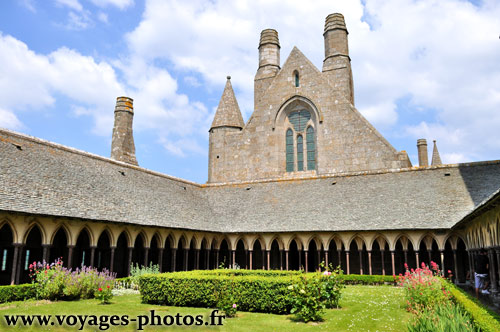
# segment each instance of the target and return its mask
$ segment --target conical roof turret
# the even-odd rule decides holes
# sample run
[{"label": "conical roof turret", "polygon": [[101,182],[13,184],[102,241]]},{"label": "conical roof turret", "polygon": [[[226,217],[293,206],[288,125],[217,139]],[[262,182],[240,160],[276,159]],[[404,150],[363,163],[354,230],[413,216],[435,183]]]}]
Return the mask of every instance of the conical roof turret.
[{"label": "conical roof turret", "polygon": [[438,150],[436,142],[436,140],[434,140],[433,143],[434,143],[432,156],[432,160],[431,165],[434,166],[440,165],[442,164],[440,156]]},{"label": "conical roof turret", "polygon": [[227,75],[227,81],[221,98],[213,121],[211,127],[211,129],[219,127],[230,127],[243,129],[244,123],[236,98],[230,81],[231,77]]}]

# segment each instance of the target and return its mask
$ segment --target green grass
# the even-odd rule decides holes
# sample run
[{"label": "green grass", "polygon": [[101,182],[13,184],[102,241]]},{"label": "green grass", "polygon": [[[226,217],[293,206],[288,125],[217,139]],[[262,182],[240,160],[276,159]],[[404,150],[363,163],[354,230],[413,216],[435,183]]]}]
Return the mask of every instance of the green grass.
[{"label": "green grass", "polygon": [[[238,312],[237,317],[225,320],[223,327],[193,327],[188,328],[196,331],[284,331],[288,332],[293,331],[406,331],[406,323],[411,315],[404,310],[403,292],[401,288],[389,286],[346,286],[341,303],[343,309],[334,309],[326,311],[324,322],[308,324],[293,322],[289,316],[242,312]],[[114,297],[110,305],[99,305],[96,300],[86,300],[71,302],[60,302],[32,301],[5,303],[0,306],[0,331],[12,331],[18,329],[5,326],[4,314],[27,314],[54,315],[58,314],[93,315],[122,315],[127,314],[132,318],[139,315],[146,314],[153,308],[159,316],[179,314],[184,315],[202,315],[206,316],[213,310],[200,308],[168,307],[140,303],[140,295],[125,295]],[[78,331],[78,325],[74,327],[35,327],[30,329],[24,328],[18,330],[25,331]],[[146,327],[144,331],[186,331],[187,328],[175,328],[171,326],[162,328],[154,327]],[[112,327],[107,331],[135,331],[137,327],[133,324],[126,327]],[[95,327],[85,329],[85,331],[100,331]]]}]

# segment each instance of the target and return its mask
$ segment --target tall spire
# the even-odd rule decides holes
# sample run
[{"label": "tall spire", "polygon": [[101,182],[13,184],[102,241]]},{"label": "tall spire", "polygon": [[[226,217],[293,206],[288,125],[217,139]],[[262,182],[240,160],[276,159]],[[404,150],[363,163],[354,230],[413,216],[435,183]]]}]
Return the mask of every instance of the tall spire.
[{"label": "tall spire", "polygon": [[236,98],[230,81],[231,77],[227,75],[227,81],[221,98],[213,121],[211,127],[211,129],[219,127],[230,127],[242,129],[244,125],[244,123]]},{"label": "tall spire", "polygon": [[442,163],[437,146],[436,141],[437,140],[433,140],[434,145],[433,147],[432,160],[431,164],[432,166],[441,165]]}]

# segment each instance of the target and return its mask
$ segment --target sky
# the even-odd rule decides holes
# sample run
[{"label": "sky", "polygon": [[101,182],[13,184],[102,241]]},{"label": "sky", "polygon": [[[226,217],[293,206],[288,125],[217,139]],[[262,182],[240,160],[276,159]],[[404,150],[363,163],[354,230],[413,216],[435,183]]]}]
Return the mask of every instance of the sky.
[{"label": "sky", "polygon": [[200,183],[206,183],[208,170],[208,131],[229,74],[245,121],[249,119],[253,109],[253,80],[258,64],[258,43],[262,29],[273,28],[279,32],[282,65],[295,45],[321,70],[324,56],[323,27],[327,14],[338,12],[344,14],[349,35],[349,47],[354,80],[355,106],[397,150],[406,150],[414,165],[418,164],[416,142],[419,137],[428,139],[430,157],[433,139],[437,140],[443,163],[451,163],[500,159],[500,0],[385,0],[295,0],[174,1],[168,0],[2,0],[0,4],[0,127],[16,131],[107,157],[111,149],[111,138],[116,97],[124,95],[134,99],[134,136],[139,166]]}]

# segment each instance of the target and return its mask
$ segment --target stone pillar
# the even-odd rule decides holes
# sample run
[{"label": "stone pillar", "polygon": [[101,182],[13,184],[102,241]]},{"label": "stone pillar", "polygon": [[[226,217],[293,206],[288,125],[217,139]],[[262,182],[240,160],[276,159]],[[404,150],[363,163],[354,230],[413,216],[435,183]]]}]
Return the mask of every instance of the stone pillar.
[{"label": "stone pillar", "polygon": [[206,270],[210,270],[211,269],[210,266],[210,259],[211,251],[212,250],[208,249],[204,252],[206,253],[206,258],[205,256],[206,261],[205,268]]},{"label": "stone pillar", "polygon": [[235,257],[235,250],[231,250],[230,252],[231,260],[230,258],[231,262],[231,265],[234,270],[235,267],[235,262],[236,264]]},{"label": "stone pillar", "polygon": [[350,266],[349,255],[349,251],[347,250],[345,251],[346,257],[347,273],[348,274],[350,274]]},{"label": "stone pillar", "polygon": [[267,265],[266,262],[266,252],[265,250],[261,250],[262,256],[262,269],[265,270]]},{"label": "stone pillar", "polygon": [[327,269],[328,269],[329,263],[329,254],[328,250],[325,250],[325,264]]},{"label": "stone pillar", "polygon": [[427,249],[428,256],[429,262],[429,267],[431,266],[432,258],[432,254],[431,250]]},{"label": "stone pillar", "polygon": [[416,266],[417,264],[416,268],[420,268],[419,256],[419,252],[417,251],[415,251],[416,261]]},{"label": "stone pillar", "polygon": [[199,270],[199,265],[200,253],[200,249],[194,249],[195,251],[195,270]]},{"label": "stone pillar", "polygon": [[308,270],[308,250],[304,250],[305,262],[305,271],[307,274]]},{"label": "stone pillar", "polygon": [[393,277],[395,274],[395,251],[393,250],[391,250],[391,256],[392,272]]},{"label": "stone pillar", "polygon": [[498,288],[496,275],[496,271],[495,259],[494,255],[495,255],[494,249],[490,248],[488,251],[489,261],[489,271],[491,286],[492,293],[498,293]]},{"label": "stone pillar", "polygon": [[215,269],[218,269],[220,263],[219,262],[219,249],[215,249],[216,260],[215,261],[216,264]]},{"label": "stone pillar", "polygon": [[128,247],[127,265],[127,276],[131,276],[130,275],[132,260],[133,252],[134,247]]},{"label": "stone pillar", "polygon": [[109,270],[111,273],[114,272],[114,261],[115,251],[116,247],[115,246],[111,246],[110,249],[110,268]]},{"label": "stone pillar", "polygon": [[360,270],[360,274],[362,275],[364,274],[363,267],[362,251],[362,250],[358,249],[359,257]]},{"label": "stone pillar", "polygon": [[253,250],[249,250],[249,269],[252,270],[253,270]]},{"label": "stone pillar", "polygon": [[270,255],[271,251],[270,250],[266,250],[267,262],[267,270],[270,270],[270,260],[271,262]]},{"label": "stone pillar", "polygon": [[303,269],[302,268],[302,254],[303,250],[301,248],[299,251],[298,249],[299,263],[299,270]]},{"label": "stone pillar", "polygon": [[19,244],[19,252],[17,262],[15,263],[16,269],[16,273],[15,284],[19,284],[22,271],[23,271],[23,261],[25,249],[25,244]]},{"label": "stone pillar", "polygon": [[453,249],[453,253],[454,267],[454,281],[456,285],[458,282],[458,271],[457,254],[457,250],[455,249]]},{"label": "stone pillar", "polygon": [[188,271],[188,259],[189,249],[185,248],[183,248],[183,271]]},{"label": "stone pillar", "polygon": [[159,272],[162,273],[163,271],[163,254],[164,248],[158,248],[158,260]]},{"label": "stone pillar", "polygon": [[13,245],[14,249],[13,256],[12,265],[11,270],[12,268],[11,275],[11,285],[15,284],[16,282],[17,268],[19,263],[19,259],[18,259],[20,248],[22,245],[23,244],[14,243]]},{"label": "stone pillar", "polygon": [[285,250],[285,261],[286,269],[288,272],[289,268],[289,250]]},{"label": "stone pillar", "polygon": [[[96,246],[90,246],[90,258],[89,265],[90,267],[94,267],[94,259]],[[84,262],[83,263],[82,261],[83,265],[85,265]]]},{"label": "stone pillar", "polygon": [[45,262],[46,264],[50,264],[49,260],[50,258],[50,249],[51,245],[49,244],[42,244],[43,251],[42,258],[42,262]]},{"label": "stone pillar", "polygon": [[174,272],[176,271],[176,256],[177,248],[171,248],[171,271]]},{"label": "stone pillar", "polygon": [[341,252],[341,250],[337,250],[338,258],[339,265],[338,263],[338,265],[342,268]]},{"label": "stone pillar", "polygon": [[382,274],[385,275],[386,275],[385,266],[385,250],[381,250],[381,256],[382,270]]},{"label": "stone pillar", "polygon": [[446,278],[445,271],[446,273],[446,270],[444,262],[444,250],[440,250],[441,267],[442,272],[443,270],[443,274]]},{"label": "stone pillar", "polygon": [[244,268],[247,269],[249,269],[249,250],[247,249],[244,250],[245,254],[245,264]]},{"label": "stone pillar", "polygon": [[279,250],[280,262],[280,270],[283,270],[283,250],[281,249]]},{"label": "stone pillar", "polygon": [[149,247],[145,247],[144,250],[144,266],[146,267],[148,266],[149,254]]},{"label": "stone pillar", "polygon": [[408,251],[406,248],[404,251],[403,249],[404,257],[404,262],[405,266],[408,266]]},{"label": "stone pillar", "polygon": [[321,252],[318,248],[317,253],[317,265],[316,270],[319,270],[320,269],[319,265],[321,261]]},{"label": "stone pillar", "polygon": [[67,268],[72,268],[72,264],[73,252],[75,246],[73,245],[69,245],[67,246],[68,250],[68,255]]},{"label": "stone pillar", "polygon": [[[427,143],[426,139],[418,139],[417,142],[418,158],[420,167],[424,167],[428,166],[428,156]],[[430,263],[430,258],[429,261]]]},{"label": "stone pillar", "polygon": [[369,271],[369,275],[372,275],[372,264],[371,255],[371,251],[367,251],[368,253],[368,259]]}]

